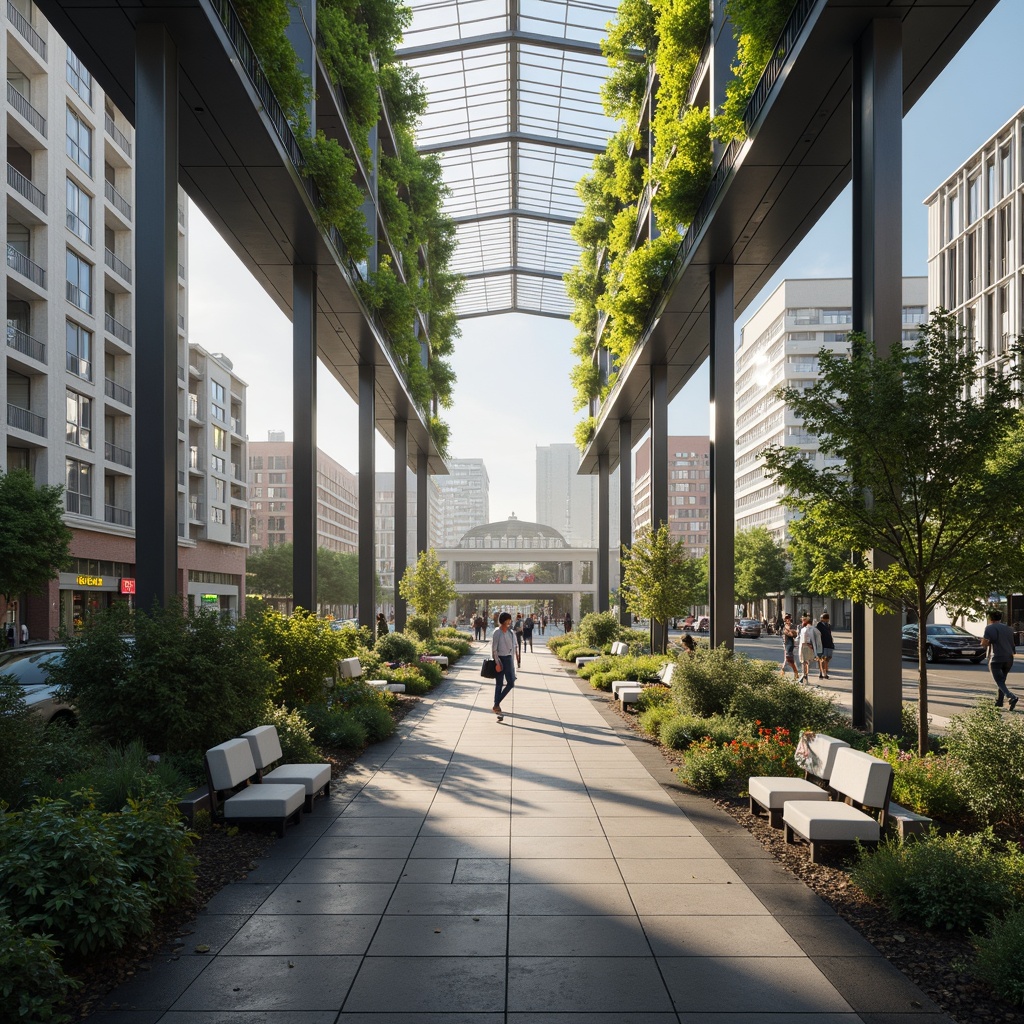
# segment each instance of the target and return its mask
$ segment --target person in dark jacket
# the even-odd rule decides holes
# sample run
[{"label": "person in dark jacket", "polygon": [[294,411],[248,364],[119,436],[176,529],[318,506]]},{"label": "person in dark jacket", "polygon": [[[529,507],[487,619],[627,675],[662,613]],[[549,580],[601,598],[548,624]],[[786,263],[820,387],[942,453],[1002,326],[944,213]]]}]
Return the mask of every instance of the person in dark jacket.
[{"label": "person in dark jacket", "polygon": [[828,611],[823,611],[816,625],[816,629],[821,633],[822,651],[819,661],[819,678],[829,679],[828,670],[829,663],[835,652],[835,644],[830,623],[830,617]]},{"label": "person in dark jacket", "polygon": [[524,652],[528,645],[531,652],[533,651],[533,647],[532,642],[535,623],[532,614],[528,614],[524,619],[522,625],[522,648]]},{"label": "person in dark jacket", "polygon": [[389,632],[389,627],[387,619],[383,612],[379,612],[376,621],[376,635],[375,639],[379,640],[382,636],[387,636]]}]

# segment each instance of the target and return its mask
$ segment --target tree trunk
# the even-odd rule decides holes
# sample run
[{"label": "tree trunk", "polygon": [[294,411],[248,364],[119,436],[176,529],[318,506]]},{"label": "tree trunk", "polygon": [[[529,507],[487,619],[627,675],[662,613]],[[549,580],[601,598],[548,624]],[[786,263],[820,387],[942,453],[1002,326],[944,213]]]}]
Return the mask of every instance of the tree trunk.
[{"label": "tree trunk", "polygon": [[928,614],[923,586],[918,586],[916,609],[918,620],[918,666],[919,672],[918,753],[922,757],[928,752],[928,712],[926,648],[927,644],[926,619]]}]

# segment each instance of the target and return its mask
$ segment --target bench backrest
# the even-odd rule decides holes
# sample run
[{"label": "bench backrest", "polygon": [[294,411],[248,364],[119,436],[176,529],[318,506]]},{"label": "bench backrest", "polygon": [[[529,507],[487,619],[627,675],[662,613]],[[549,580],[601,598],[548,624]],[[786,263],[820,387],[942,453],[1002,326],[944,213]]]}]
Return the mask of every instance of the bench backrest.
[{"label": "bench backrest", "polygon": [[833,769],[829,781],[831,788],[843,796],[848,797],[861,806],[884,810],[887,806],[891,792],[892,768],[888,762],[849,747],[836,749]]},{"label": "bench backrest", "polygon": [[628,654],[629,647],[625,642],[617,641],[611,645],[611,654],[620,656]]},{"label": "bench backrest", "polygon": [[675,662],[670,661],[663,666],[659,673],[659,677],[664,685],[671,685],[671,681],[675,666]]},{"label": "bench backrest", "polygon": [[218,792],[232,789],[256,775],[256,769],[248,740],[237,738],[225,742],[206,751],[206,762],[211,786]]},{"label": "bench backrest", "polygon": [[356,678],[362,675],[362,667],[358,658],[339,659],[338,666],[341,678]]},{"label": "bench backrest", "polygon": [[807,773],[827,781],[831,778],[834,768],[836,754],[840,749],[849,747],[849,743],[826,734],[817,733],[807,741],[811,756],[811,761],[804,766]]},{"label": "bench backrest", "polygon": [[242,734],[242,738],[248,741],[254,764],[257,769],[261,770],[265,769],[278,760],[282,758],[283,754],[276,727],[269,725],[259,727]]}]

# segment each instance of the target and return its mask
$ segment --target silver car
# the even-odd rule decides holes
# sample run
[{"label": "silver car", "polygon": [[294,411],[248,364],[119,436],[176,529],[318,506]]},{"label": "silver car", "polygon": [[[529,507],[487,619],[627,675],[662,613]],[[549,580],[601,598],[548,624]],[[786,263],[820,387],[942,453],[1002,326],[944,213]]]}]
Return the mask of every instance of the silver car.
[{"label": "silver car", "polygon": [[10,649],[0,652],[0,675],[11,676],[20,687],[26,704],[47,722],[63,721],[73,724],[77,721],[73,707],[56,698],[56,685],[49,682],[48,666],[62,657],[66,647],[59,643],[38,643]]}]

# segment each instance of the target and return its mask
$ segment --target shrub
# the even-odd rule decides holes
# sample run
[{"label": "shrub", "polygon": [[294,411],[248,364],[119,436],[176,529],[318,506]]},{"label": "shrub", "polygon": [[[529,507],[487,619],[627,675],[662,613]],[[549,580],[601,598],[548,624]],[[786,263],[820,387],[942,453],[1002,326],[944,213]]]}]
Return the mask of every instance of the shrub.
[{"label": "shrub", "polygon": [[615,614],[611,612],[594,612],[584,615],[579,624],[578,629],[579,638],[583,644],[600,649],[618,639],[621,627]]},{"label": "shrub", "polygon": [[638,717],[638,723],[641,730],[649,735],[659,738],[664,724],[679,716],[673,705],[655,705],[641,711]]},{"label": "shrub", "polygon": [[303,709],[303,713],[307,720],[316,743],[323,748],[344,748],[361,749],[367,744],[367,732],[365,726],[345,707],[336,703],[310,705]]},{"label": "shrub", "polygon": [[987,935],[974,939],[977,952],[974,968],[974,972],[978,978],[990,986],[997,996],[1015,1005],[1024,1005],[1024,975],[1020,970],[1020,952],[1024,945],[1024,909],[1018,909],[1008,914],[1003,920],[993,920]]},{"label": "shrub", "polygon": [[354,707],[351,712],[354,717],[366,730],[368,742],[373,743],[382,741],[392,735],[395,730],[394,720],[387,706],[364,703]]},{"label": "shrub", "polygon": [[661,727],[661,743],[674,749],[685,750],[694,742],[709,737],[715,745],[721,745],[740,738],[749,738],[752,734],[750,728],[731,718],[724,716],[713,716],[705,718],[677,713],[670,722]]},{"label": "shrub", "polygon": [[577,643],[566,646],[560,651],[559,656],[561,659],[569,662],[574,662],[577,657],[584,656],[602,656],[603,652],[599,649],[587,646],[580,643],[577,638]]},{"label": "shrub", "polygon": [[912,920],[927,927],[947,930],[979,927],[989,915],[1019,906],[1024,895],[1024,857],[1019,849],[1008,849],[998,842],[990,828],[980,833],[940,835],[933,831],[916,842],[902,843],[892,839],[880,845],[872,855],[863,855],[853,870],[851,878],[869,896],[882,902],[894,918]]},{"label": "shrub", "polygon": [[667,707],[676,712],[670,688],[662,685],[650,685],[641,690],[636,702],[636,710],[640,713],[655,707]]},{"label": "shrub", "polygon": [[[704,739],[692,744],[686,751],[684,765],[677,770],[682,779],[695,789],[704,792],[722,789],[730,779],[732,771],[730,759],[724,747],[716,744],[711,739]],[[663,728],[662,735],[664,736],[668,728]]]},{"label": "shrub", "polygon": [[443,671],[440,665],[434,662],[418,662],[414,667],[421,675],[427,679],[431,688],[438,686],[443,682]]},{"label": "shrub", "polygon": [[420,615],[414,615],[408,617],[404,628],[404,632],[411,634],[422,641],[428,639],[431,635],[431,622],[428,617]]},{"label": "shrub", "polygon": [[960,791],[959,765],[947,756],[937,756],[930,754],[923,758],[912,751],[901,750],[894,737],[883,736],[879,737],[880,744],[868,750],[872,755],[888,761],[893,767],[892,800],[918,813],[948,821],[962,819],[968,810]]},{"label": "shrub", "polygon": [[411,663],[415,662],[419,659],[420,645],[416,638],[400,632],[394,632],[380,637],[375,644],[376,652],[384,662]]},{"label": "shrub", "polygon": [[262,616],[259,622],[258,633],[265,657],[276,673],[276,681],[272,689],[271,696],[275,703],[283,703],[290,707],[326,700],[325,679],[336,675],[338,658],[343,657],[343,644],[347,646],[351,639],[343,640],[340,632],[333,631],[328,622],[301,608],[297,608],[289,617],[272,610]]},{"label": "shrub", "polygon": [[10,676],[0,674],[0,798],[10,806],[18,806],[30,791],[30,781],[37,760],[43,732],[42,720],[25,704],[21,688]]},{"label": "shrub", "polygon": [[432,680],[420,670],[420,666],[409,665],[393,669],[386,670],[385,677],[391,682],[404,684],[406,688],[406,693],[420,696],[429,692],[433,686]]},{"label": "shrub", "polygon": [[637,656],[650,652],[650,639],[649,634],[643,631],[628,629],[621,627],[617,639],[627,644],[630,655]]},{"label": "shrub", "polygon": [[48,935],[24,934],[5,913],[0,913],[0,1018],[11,1021],[21,1020],[49,1024],[61,1024],[70,1018],[58,1010],[65,997],[78,983],[67,977],[55,952],[58,943]]},{"label": "shrub", "polygon": [[983,821],[1005,825],[1017,834],[1024,832],[1024,787],[1020,784],[1024,775],[1024,720],[1021,716],[1001,714],[991,703],[979,702],[977,708],[952,718],[946,734],[947,751],[959,764],[963,796],[971,810]]},{"label": "shrub", "polygon": [[268,702],[265,706],[259,724],[275,726],[282,750],[282,758],[285,763],[315,763],[320,761],[321,757],[313,738],[309,724],[299,709],[289,709],[283,705],[278,705]]},{"label": "shrub", "polygon": [[190,789],[188,781],[178,770],[172,761],[149,762],[145,746],[137,739],[124,746],[107,746],[94,765],[72,776],[69,781],[74,790],[90,790],[94,795],[94,802],[101,811],[113,812],[122,810],[130,800],[139,800],[148,795],[161,796],[166,799],[176,798]]},{"label": "shrub", "polygon": [[684,755],[684,764],[679,770],[680,776],[697,790],[708,790],[729,788],[739,792],[745,789],[749,776],[796,776],[802,773],[793,760],[794,747],[788,730],[780,728],[771,729],[762,727],[756,740],[735,739],[719,746],[709,737],[690,744]]},{"label": "shrub", "polygon": [[729,701],[728,710],[733,717],[750,722],[759,722],[766,727],[783,727],[795,734],[803,730],[831,733],[832,727],[839,724],[842,714],[835,708],[833,696],[817,692],[785,679],[773,672],[769,679],[756,679],[754,684],[744,681],[737,685]]},{"label": "shrub", "polygon": [[737,688],[742,681],[767,683],[775,680],[774,667],[762,662],[754,662],[740,655],[736,655],[723,645],[717,649],[704,651],[699,649],[679,662],[673,674],[672,685],[681,708],[687,713],[703,717],[725,713]]},{"label": "shrub", "polygon": [[570,633],[551,636],[547,641],[547,647],[561,659],[566,660],[562,652],[566,647],[579,645],[579,639],[576,634]]}]

